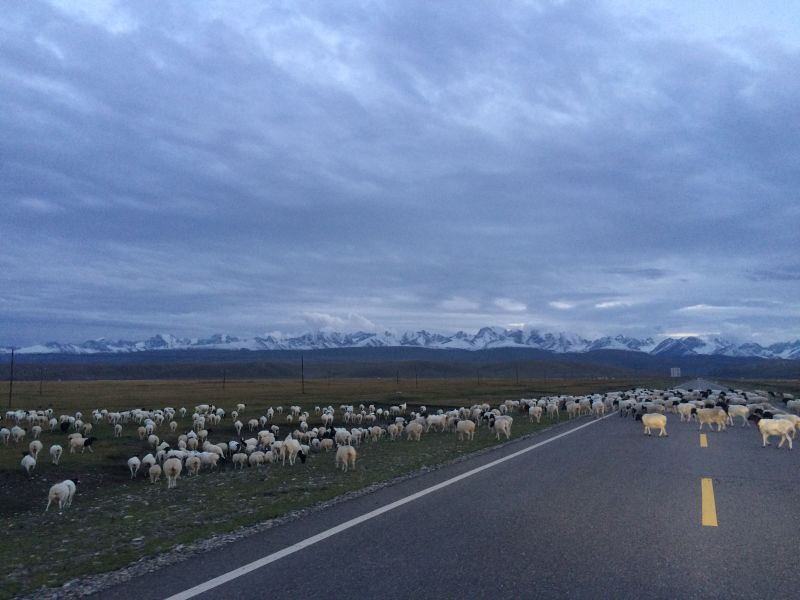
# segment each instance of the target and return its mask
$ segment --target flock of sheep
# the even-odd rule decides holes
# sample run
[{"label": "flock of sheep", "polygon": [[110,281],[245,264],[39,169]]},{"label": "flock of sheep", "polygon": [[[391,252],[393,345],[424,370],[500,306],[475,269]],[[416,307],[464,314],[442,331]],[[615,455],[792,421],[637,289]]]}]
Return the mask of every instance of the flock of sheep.
[{"label": "flock of sheep", "polygon": [[[557,421],[565,411],[568,419],[590,414],[598,419],[613,410],[642,421],[646,435],[659,429],[659,437],[666,435],[666,412],[678,412],[681,422],[696,419],[701,428],[706,424],[722,429],[741,416],[744,426],[756,420],[766,446],[770,437],[776,435],[791,448],[796,426],[800,428],[800,417],[794,414],[777,414],[766,392],[725,391],[639,390],[582,396],[552,396],[535,399],[507,400],[495,408],[485,403],[429,413],[424,405],[410,411],[406,403],[383,408],[374,405],[314,407],[320,426],[309,426],[311,415],[299,406],[269,407],[263,414],[245,420],[246,404],[238,404],[232,412],[210,404],[196,405],[190,415],[191,425],[179,434],[177,418],[186,418],[187,408],[135,409],[122,411],[94,410],[85,421],[81,412],[56,417],[52,409],[31,411],[11,410],[4,415],[9,427],[0,427],[0,444],[19,446],[32,437],[19,465],[30,478],[44,445],[39,439],[44,428],[64,435],[70,453],[93,451],[93,428],[108,427],[114,438],[120,438],[125,428],[135,427],[138,438],[147,449],[145,456],[131,456],[126,463],[132,480],[142,471],[152,484],[165,477],[168,489],[176,486],[181,474],[196,475],[203,469],[217,471],[222,461],[229,461],[234,470],[280,463],[294,465],[298,458],[303,464],[312,455],[335,450],[334,467],[346,472],[355,468],[360,443],[402,439],[418,441],[429,432],[453,432],[461,439],[473,440],[477,429],[483,427],[498,440],[510,438],[515,413],[528,416],[530,422]],[[71,505],[78,481],[65,480],[50,487],[46,511],[54,501],[61,510]],[[48,448],[52,463],[58,465],[64,449],[55,443]],[[235,432],[233,439],[212,442],[209,437],[225,430]],[[784,393],[787,409],[800,413],[800,402]],[[279,421],[291,431],[281,440]]]},{"label": "flock of sheep", "polygon": [[[779,449],[786,442],[792,450],[792,441],[800,424],[800,400],[795,400],[793,395],[784,393],[779,399],[774,393],[757,390],[753,392],[732,389],[715,391],[709,390],[687,390],[676,389],[663,391],[657,390],[637,390],[632,394],[626,394],[614,400],[614,406],[619,409],[621,417],[632,416],[643,423],[645,435],[651,435],[653,430],[659,430],[659,437],[668,435],[666,431],[667,420],[666,413],[673,412],[679,414],[681,423],[696,420],[701,432],[705,424],[711,430],[715,424],[719,432],[734,424],[734,418],[741,418],[742,427],[749,426],[751,421],[757,423],[762,439],[762,446],[766,448],[771,437],[780,437]],[[786,412],[777,409],[771,401],[782,401],[786,407]]]}]

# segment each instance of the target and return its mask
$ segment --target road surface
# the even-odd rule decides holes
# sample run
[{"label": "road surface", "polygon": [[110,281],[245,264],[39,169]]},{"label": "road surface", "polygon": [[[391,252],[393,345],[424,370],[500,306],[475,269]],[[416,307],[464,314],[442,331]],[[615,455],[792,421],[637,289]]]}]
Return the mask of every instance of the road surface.
[{"label": "road surface", "polygon": [[728,388],[708,380],[700,378],[696,378],[678,385],[678,388],[686,390],[692,389],[693,390],[702,390],[727,391]]},{"label": "road surface", "polygon": [[[177,597],[220,598],[472,598],[520,597],[525,598],[796,598],[797,541],[800,533],[800,451],[762,447],[755,427],[706,434],[707,447],[702,447],[696,424],[679,423],[677,415],[668,415],[669,438],[645,437],[640,423],[614,414],[567,435],[560,435],[591,420],[587,417],[457,464],[403,482],[105,590],[97,598],[143,600],[176,595],[225,573],[230,581]],[[232,571],[381,507],[548,439],[553,441],[415,499],[238,577]],[[717,526],[702,525],[712,517],[717,518]]]}]

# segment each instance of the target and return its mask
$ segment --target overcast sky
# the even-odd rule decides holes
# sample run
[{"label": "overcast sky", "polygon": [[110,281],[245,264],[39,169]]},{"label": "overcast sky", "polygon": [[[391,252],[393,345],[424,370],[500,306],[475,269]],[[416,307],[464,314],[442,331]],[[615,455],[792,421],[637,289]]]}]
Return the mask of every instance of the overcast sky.
[{"label": "overcast sky", "polygon": [[771,342],[800,336],[800,3],[738,1],[639,1],[477,2],[136,2],[126,3],[5,1],[0,18],[0,345],[106,337],[136,339],[160,332],[188,335],[298,332],[314,328],[473,330],[484,325],[523,326],[596,335],[720,334],[741,341]]}]

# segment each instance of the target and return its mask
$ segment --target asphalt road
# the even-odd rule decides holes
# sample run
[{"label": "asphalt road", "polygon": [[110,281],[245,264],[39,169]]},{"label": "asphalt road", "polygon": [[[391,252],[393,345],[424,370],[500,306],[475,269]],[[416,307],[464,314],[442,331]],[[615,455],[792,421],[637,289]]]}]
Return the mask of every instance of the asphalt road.
[{"label": "asphalt road", "polygon": [[[498,597],[617,598],[791,598],[797,597],[796,572],[800,512],[798,471],[800,451],[762,447],[756,427],[707,434],[708,447],[702,449],[696,424],[679,423],[677,415],[668,415],[669,438],[644,437],[641,423],[615,415],[394,509],[204,593],[201,598],[319,597],[330,598],[494,598]],[[358,498],[104,591],[97,597],[142,600],[167,597],[291,545],[362,514],[576,426],[576,421],[544,434]],[[712,478],[718,527],[701,525],[701,478]]]},{"label": "asphalt road", "polygon": [[678,386],[681,389],[690,390],[688,389],[697,390],[712,390],[716,391],[727,390],[728,388],[720,385],[708,380],[700,378],[696,378],[689,381],[685,382]]}]

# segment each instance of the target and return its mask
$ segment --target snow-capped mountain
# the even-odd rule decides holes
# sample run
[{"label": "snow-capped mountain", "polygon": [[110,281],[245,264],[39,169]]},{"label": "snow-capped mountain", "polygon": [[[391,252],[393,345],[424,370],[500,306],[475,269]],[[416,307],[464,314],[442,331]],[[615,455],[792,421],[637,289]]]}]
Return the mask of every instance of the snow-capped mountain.
[{"label": "snow-capped mountain", "polygon": [[[532,348],[554,353],[582,353],[599,350],[618,350],[678,357],[704,355],[793,359],[800,360],[800,340],[763,346],[753,342],[738,344],[719,338],[704,338],[692,336],[680,338],[666,338],[657,343],[652,338],[638,339],[621,335],[601,337],[593,340],[574,334],[544,332],[534,329],[507,329],[496,327],[485,327],[473,334],[462,331],[451,334],[434,333],[423,330],[397,333],[386,331],[378,333],[361,331],[353,333],[328,332],[318,331],[295,336],[264,335],[247,338],[218,334],[205,338],[181,338],[167,334],[160,334],[141,341],[96,339],[77,344],[52,342],[16,349],[21,354],[85,354],[124,353],[167,350],[308,350],[363,347],[412,347],[438,349],[482,350],[496,348]],[[0,353],[10,353],[10,348],[0,348]]]}]

